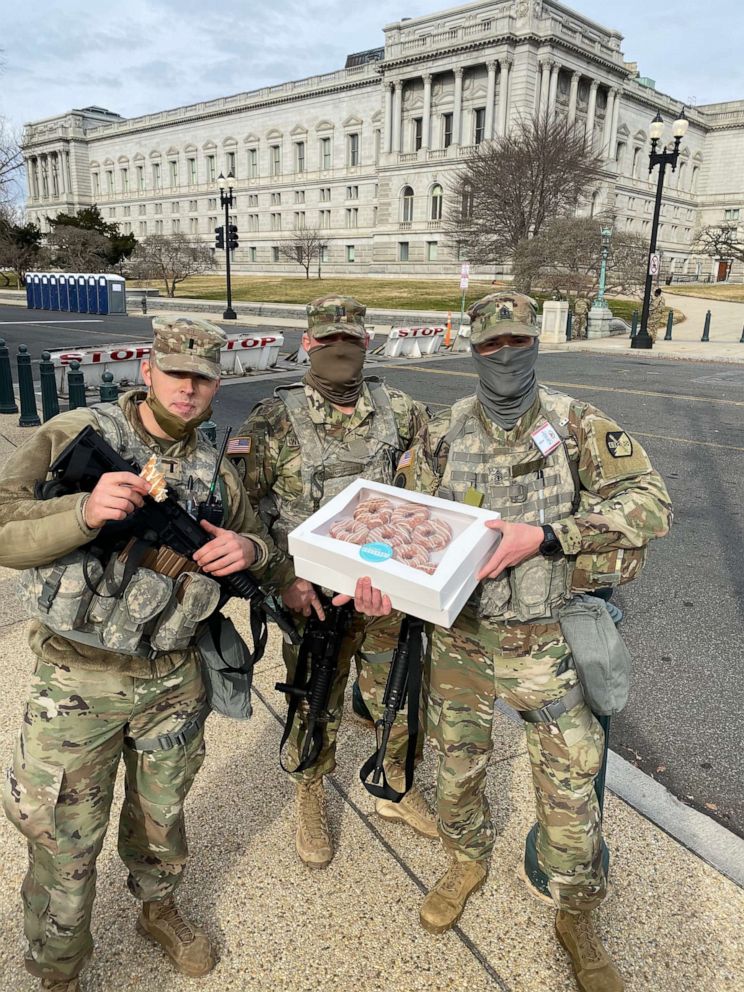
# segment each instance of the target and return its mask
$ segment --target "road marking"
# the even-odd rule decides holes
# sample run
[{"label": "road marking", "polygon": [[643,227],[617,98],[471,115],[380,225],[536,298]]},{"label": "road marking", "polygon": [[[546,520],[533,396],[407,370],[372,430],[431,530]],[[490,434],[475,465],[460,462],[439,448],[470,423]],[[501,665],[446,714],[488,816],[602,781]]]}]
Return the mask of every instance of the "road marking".
[{"label": "road marking", "polygon": [[[693,396],[685,394],[667,393],[658,391],[642,390],[578,383],[544,380],[540,379],[540,383],[546,386],[625,394],[704,403],[713,403],[738,407],[744,407],[744,401],[729,400],[720,398]],[[474,378],[478,378],[477,373],[471,372],[430,369],[419,366],[399,365],[387,365],[386,368],[400,369],[442,375]]]},{"label": "road marking", "polygon": [[104,323],[104,321],[96,319],[88,320],[55,320],[43,321],[29,320],[7,321],[0,321],[0,325],[16,325],[23,326],[31,324],[34,325],[49,325],[72,324],[95,323]]},{"label": "road marking", "polygon": [[631,431],[633,436],[667,440],[680,443],[702,446],[706,446],[721,449],[737,451],[744,451],[744,447],[723,444],[664,435],[653,434],[636,431]]}]

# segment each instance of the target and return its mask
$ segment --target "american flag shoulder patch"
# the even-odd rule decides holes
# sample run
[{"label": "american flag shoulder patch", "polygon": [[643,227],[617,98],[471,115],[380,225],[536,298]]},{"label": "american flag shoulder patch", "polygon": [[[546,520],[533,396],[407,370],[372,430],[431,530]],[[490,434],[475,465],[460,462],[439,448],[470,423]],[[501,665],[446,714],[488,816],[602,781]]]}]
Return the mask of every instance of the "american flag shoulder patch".
[{"label": "american flag shoulder patch", "polygon": [[250,453],[252,445],[252,438],[244,436],[234,436],[228,442],[226,453],[228,455],[246,455]]},{"label": "american flag shoulder patch", "polygon": [[413,452],[409,450],[404,452],[399,461],[398,465],[398,469],[407,467],[412,462]]}]

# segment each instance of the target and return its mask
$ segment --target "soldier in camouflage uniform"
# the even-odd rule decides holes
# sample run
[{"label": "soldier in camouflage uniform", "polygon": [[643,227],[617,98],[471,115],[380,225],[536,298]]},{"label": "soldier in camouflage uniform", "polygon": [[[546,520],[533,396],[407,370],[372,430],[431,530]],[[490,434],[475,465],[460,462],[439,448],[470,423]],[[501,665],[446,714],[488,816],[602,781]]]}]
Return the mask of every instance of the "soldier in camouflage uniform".
[{"label": "soldier in camouflage uniform", "polygon": [[3,791],[4,812],[29,842],[29,867],[22,888],[27,946],[26,967],[50,991],[77,992],[79,973],[93,949],[90,927],[98,856],[107,829],[118,764],[124,759],[126,792],[119,825],[119,852],[129,871],[128,888],[142,904],[136,928],[162,946],[180,972],[193,976],[207,974],[216,961],[206,933],[183,917],[173,899],[188,855],[182,806],[204,758],[203,722],[208,711],[192,623],[214,611],[218,577],[246,568],[286,582],[282,564],[270,559],[273,548],[232,467],[224,464],[220,478],[224,507],[224,527],[202,524],[214,538],[193,556],[200,570],[176,578],[166,569],[140,567],[122,591],[122,566],[115,553],[100,562],[81,549],[96,538],[107,521],[121,521],[142,504],[150,485],[134,473],[105,473],[91,493],[36,499],[35,483],[47,479],[50,463],[89,424],[119,451],[143,465],[154,453],[167,481],[185,501],[205,499],[216,462],[215,450],[198,436],[196,426],[208,418],[220,376],[219,353],[226,336],[207,320],[179,316],[155,318],[152,352],[142,371],[150,391],[128,391],[117,403],[62,413],[43,425],[7,462],[0,478],[0,565],[21,570],[23,596],[31,615],[30,644],[37,660],[21,731]]},{"label": "soldier in camouflage uniform", "polygon": [[425,898],[420,914],[423,927],[438,934],[452,926],[463,912],[467,898],[485,882],[495,834],[485,795],[494,699],[504,698],[525,720],[539,822],[538,859],[557,909],[556,932],[571,956],[582,992],[618,992],[623,983],[593,928],[590,912],[604,899],[606,884],[601,862],[600,816],[594,783],[603,756],[603,730],[585,702],[556,613],[577,592],[620,583],[637,574],[648,542],[667,533],[672,517],[667,490],[641,446],[600,410],[538,385],[533,372],[539,343],[535,307],[528,297],[503,291],[486,297],[471,307],[471,341],[479,382],[477,394],[457,402],[425,427],[401,469],[410,488],[499,511],[502,519],[488,524],[502,535],[496,551],[478,574],[480,586],[450,629],[434,629],[427,728],[439,756],[437,795],[440,835],[451,856],[451,867]]},{"label": "soldier in camouflage uniform", "polygon": [[651,300],[648,319],[648,332],[653,342],[656,342],[657,336],[659,331],[665,324],[666,320],[667,308],[665,298],[661,289],[657,287],[655,290]]},{"label": "soldier in camouflage uniform", "polygon": [[[391,484],[398,458],[427,420],[426,407],[362,371],[368,337],[364,324],[365,307],[354,299],[332,295],[317,299],[308,306],[308,333],[302,338],[311,366],[302,383],[276,389],[274,398],[257,406],[229,447],[251,501],[260,511],[277,545],[286,555],[288,533],[358,477]],[[329,707],[331,716],[324,726],[324,747],[313,766],[292,776],[297,783],[298,825],[295,842],[300,858],[311,867],[325,867],[333,858],[333,846],[326,819],[323,778],[334,770],[337,731],[342,717],[344,693],[352,657],[358,652],[363,656],[359,682],[365,702],[376,720],[382,715],[381,699],[400,626],[401,616],[370,618],[357,613],[342,647]],[[401,820],[426,836],[437,837],[435,820],[415,786],[398,805],[378,798],[376,812],[387,819]],[[395,788],[402,788],[407,735],[406,714],[401,712],[391,737],[385,771]],[[287,767],[296,768],[305,731],[304,719],[299,711],[287,748]],[[283,594],[289,608],[309,610],[311,585],[301,580]],[[285,645],[284,653],[290,679],[294,676],[297,652]]]}]

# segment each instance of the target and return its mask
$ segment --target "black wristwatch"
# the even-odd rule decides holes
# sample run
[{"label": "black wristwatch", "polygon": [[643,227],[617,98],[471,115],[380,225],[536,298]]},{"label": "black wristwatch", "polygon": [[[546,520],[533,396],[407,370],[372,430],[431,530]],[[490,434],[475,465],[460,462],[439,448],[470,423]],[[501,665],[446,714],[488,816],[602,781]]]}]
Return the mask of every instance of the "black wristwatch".
[{"label": "black wristwatch", "polygon": [[539,546],[538,553],[544,557],[549,558],[554,558],[560,556],[563,552],[561,544],[556,535],[552,527],[548,525],[542,525],[543,536],[543,540]]}]

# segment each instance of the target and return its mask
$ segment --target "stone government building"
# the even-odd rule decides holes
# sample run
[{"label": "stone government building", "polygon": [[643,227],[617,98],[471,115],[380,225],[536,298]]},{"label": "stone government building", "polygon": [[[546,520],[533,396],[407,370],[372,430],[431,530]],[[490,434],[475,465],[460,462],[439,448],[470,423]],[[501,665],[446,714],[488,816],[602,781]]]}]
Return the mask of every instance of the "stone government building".
[{"label": "stone government building", "polygon": [[[328,237],[322,265],[325,274],[454,275],[460,267],[442,227],[451,177],[476,145],[502,134],[519,117],[539,110],[569,117],[605,159],[605,178],[587,210],[615,214],[615,227],[649,236],[656,179],[648,175],[649,123],[658,110],[669,127],[683,106],[623,58],[621,35],[578,14],[554,0],[485,0],[385,26],[385,47],[351,55],[338,71],[131,119],[94,106],[28,124],[23,142],[28,187],[27,216],[48,231],[50,217],[96,203],[105,217],[140,239],[151,234],[181,232],[213,243],[215,227],[225,220],[219,206],[218,173],[236,175],[234,221],[240,228],[240,246],[234,256],[236,271],[302,274],[300,268],[280,258],[277,246],[298,226],[317,227]],[[744,100],[687,108],[690,124],[676,173],[667,173],[659,239],[664,273],[689,278],[730,278],[727,261],[692,255],[693,231],[706,224],[744,221]]]}]

